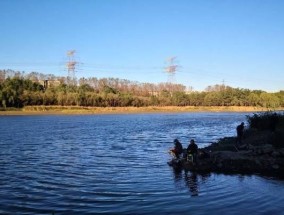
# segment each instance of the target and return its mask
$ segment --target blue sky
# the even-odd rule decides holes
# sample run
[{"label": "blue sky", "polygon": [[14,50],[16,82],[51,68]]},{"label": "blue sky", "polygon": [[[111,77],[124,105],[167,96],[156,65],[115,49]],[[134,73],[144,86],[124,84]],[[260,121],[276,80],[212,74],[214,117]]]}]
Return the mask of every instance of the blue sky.
[{"label": "blue sky", "polygon": [[151,83],[167,82],[168,76],[164,70],[167,58],[177,56],[177,62],[180,66],[175,75],[175,82],[187,86],[191,86],[196,90],[202,90],[209,85],[220,84],[224,81],[225,84],[234,87],[253,89],[260,89],[270,92],[284,90],[284,1],[278,0],[148,0],[0,0],[1,11],[0,26],[0,69],[12,69],[29,72],[34,71],[64,76],[68,74],[64,64],[67,60],[66,51],[73,49],[77,50],[76,59],[81,62],[78,68],[77,77],[112,77]]}]

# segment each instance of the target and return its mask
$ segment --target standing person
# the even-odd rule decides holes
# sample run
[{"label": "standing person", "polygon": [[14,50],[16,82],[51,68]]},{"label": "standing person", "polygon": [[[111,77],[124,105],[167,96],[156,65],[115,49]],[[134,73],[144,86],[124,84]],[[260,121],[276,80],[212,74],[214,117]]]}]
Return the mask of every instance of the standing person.
[{"label": "standing person", "polygon": [[275,130],[279,120],[279,116],[278,118],[277,113],[273,113],[275,114],[271,115],[270,119],[270,123],[269,127],[272,132],[275,132]]},{"label": "standing person", "polygon": [[196,164],[197,159],[198,147],[193,139],[192,140],[191,138],[190,143],[187,148],[187,156],[191,155],[193,159],[192,162],[193,160],[193,164]]},{"label": "standing person", "polygon": [[244,131],[244,122],[241,123],[241,124],[236,127],[237,134],[237,138],[236,142],[239,147],[242,143],[242,142]]},{"label": "standing person", "polygon": [[170,150],[174,153],[174,154],[177,159],[179,159],[180,155],[183,153],[183,149],[182,145],[178,139],[175,139],[174,141],[174,145],[175,145],[173,149]]}]

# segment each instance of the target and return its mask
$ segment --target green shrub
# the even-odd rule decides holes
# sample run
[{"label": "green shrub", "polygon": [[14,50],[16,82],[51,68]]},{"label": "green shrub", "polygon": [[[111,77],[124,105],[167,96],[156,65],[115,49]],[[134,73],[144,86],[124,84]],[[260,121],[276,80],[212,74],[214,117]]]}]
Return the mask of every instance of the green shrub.
[{"label": "green shrub", "polygon": [[284,116],[283,114],[269,111],[269,112],[254,114],[252,115],[254,116],[247,116],[247,120],[249,125],[249,128],[259,130],[259,131],[268,130],[274,131],[279,128],[283,127],[284,123]]}]

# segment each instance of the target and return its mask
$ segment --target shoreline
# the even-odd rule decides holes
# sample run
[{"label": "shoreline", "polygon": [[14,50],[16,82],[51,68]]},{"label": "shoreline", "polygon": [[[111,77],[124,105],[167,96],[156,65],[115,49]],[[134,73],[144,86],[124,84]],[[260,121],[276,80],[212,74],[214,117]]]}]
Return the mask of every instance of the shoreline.
[{"label": "shoreline", "polygon": [[109,114],[131,114],[154,113],[175,113],[198,112],[254,112],[277,111],[283,111],[284,108],[270,109],[269,108],[245,106],[159,106],[137,107],[93,107],[71,106],[28,106],[23,108],[17,109],[9,109],[0,111],[0,116],[11,115],[86,115]]},{"label": "shoreline", "polygon": [[[275,177],[284,179],[284,142],[283,129],[284,115],[280,114],[276,116],[272,113],[268,114],[266,113],[262,113],[257,116],[253,116],[247,119],[249,126],[243,136],[241,144],[236,142],[237,138],[236,136],[220,138],[217,142],[213,142],[209,145],[199,149],[197,155],[197,162],[193,163],[193,160],[184,155],[178,159],[174,157],[167,163],[175,168],[181,168],[190,171],[194,171],[198,173],[208,173],[213,172],[227,174],[250,174],[248,175],[256,174],[264,176]],[[272,127],[271,123],[275,123]]]}]

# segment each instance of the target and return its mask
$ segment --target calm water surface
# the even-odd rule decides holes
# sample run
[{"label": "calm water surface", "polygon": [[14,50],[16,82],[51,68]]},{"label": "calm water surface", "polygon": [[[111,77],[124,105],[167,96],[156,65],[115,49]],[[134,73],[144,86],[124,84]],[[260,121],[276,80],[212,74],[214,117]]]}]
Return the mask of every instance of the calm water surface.
[{"label": "calm water surface", "polygon": [[0,116],[0,214],[127,214],[280,214],[284,214],[284,182],[276,179],[257,176],[249,176],[216,174],[200,175],[183,171],[175,171],[166,164],[170,158],[166,151],[171,147],[173,138],[179,138],[185,147],[190,139],[194,138],[200,147],[205,146],[221,137],[235,135],[235,126],[246,118],[244,113],[183,113],[181,114],[151,114],[117,115],[71,116]]}]

